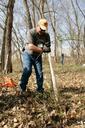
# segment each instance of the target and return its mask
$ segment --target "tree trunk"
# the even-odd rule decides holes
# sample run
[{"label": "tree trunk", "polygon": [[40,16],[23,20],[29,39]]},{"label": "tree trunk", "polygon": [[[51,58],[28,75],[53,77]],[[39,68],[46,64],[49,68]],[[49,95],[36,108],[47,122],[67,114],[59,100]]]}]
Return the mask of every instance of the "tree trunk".
[{"label": "tree trunk", "polygon": [[56,27],[56,20],[54,8],[54,1],[52,2],[53,6],[53,13],[54,11],[53,18],[53,22],[52,20],[52,16],[50,12],[49,6],[47,0],[46,1],[47,7],[49,15],[49,16],[51,23],[52,28],[54,35],[54,47],[53,45],[54,49],[53,53],[54,52],[53,54],[55,56],[53,56],[55,61],[55,63],[58,57],[58,51],[57,53],[58,49],[57,51],[58,43],[56,39],[57,34]]},{"label": "tree trunk", "polygon": [[35,12],[36,14],[35,9],[35,4],[33,3],[37,1],[32,0],[32,12],[33,10],[32,19],[32,23],[34,28],[36,26],[35,17]]},{"label": "tree trunk", "polygon": [[44,18],[44,6],[45,0],[41,0],[40,8],[41,12],[41,17]]},{"label": "tree trunk", "polygon": [[83,54],[84,56],[84,63],[85,61],[85,24],[84,27],[84,33],[83,38],[84,50]]},{"label": "tree trunk", "polygon": [[27,3],[27,0],[23,0],[26,10],[27,16],[27,21],[28,19],[27,23],[30,30],[32,27],[31,17],[30,14],[29,7]]},{"label": "tree trunk", "polygon": [[76,61],[77,64],[80,63],[80,40],[79,42],[80,36],[80,29],[79,24],[78,15],[76,9],[74,5],[73,0],[71,0],[71,2],[74,12],[75,18],[77,29],[78,33],[77,31],[77,38],[76,51],[77,52]]},{"label": "tree trunk", "polygon": [[2,66],[1,64],[2,70],[3,71],[7,73],[13,72],[12,71],[12,55],[11,44],[12,32],[13,18],[13,11],[15,0],[9,0],[8,3],[7,10],[7,14],[5,24],[5,26],[3,38],[2,50],[1,55],[1,60]]},{"label": "tree trunk", "polygon": [[5,62],[5,40],[6,30],[7,22],[7,18],[6,16],[5,25],[3,37],[3,42],[1,52],[1,70],[3,71],[4,70]]}]

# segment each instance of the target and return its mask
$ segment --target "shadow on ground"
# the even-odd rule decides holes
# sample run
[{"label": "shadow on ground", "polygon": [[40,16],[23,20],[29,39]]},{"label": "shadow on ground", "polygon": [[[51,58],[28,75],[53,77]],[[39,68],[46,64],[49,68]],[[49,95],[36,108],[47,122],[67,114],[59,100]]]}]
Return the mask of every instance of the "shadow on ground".
[{"label": "shadow on ground", "polygon": [[77,87],[66,87],[62,88],[60,92],[63,93],[68,93],[66,92],[70,93],[69,92],[77,94],[85,93],[85,87],[79,87],[81,88]]},{"label": "shadow on ground", "polygon": [[50,93],[49,92],[45,92],[42,94],[43,93],[33,92],[28,90],[26,93],[26,95],[22,96],[24,95],[18,95],[18,96],[15,94],[11,94],[7,92],[3,93],[2,94],[0,97],[0,112],[4,112],[4,111],[12,109],[13,107],[25,104],[30,104],[28,105],[33,104],[34,106],[33,102],[38,102],[39,104],[43,104],[44,103],[48,104],[48,100],[50,100]]}]

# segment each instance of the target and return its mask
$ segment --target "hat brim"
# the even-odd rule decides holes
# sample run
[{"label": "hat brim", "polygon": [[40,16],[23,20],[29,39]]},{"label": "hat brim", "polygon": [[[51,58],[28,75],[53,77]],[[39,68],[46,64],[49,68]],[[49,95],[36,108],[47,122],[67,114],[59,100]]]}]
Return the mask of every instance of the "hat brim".
[{"label": "hat brim", "polygon": [[47,27],[40,25],[40,28],[45,31],[47,30]]}]

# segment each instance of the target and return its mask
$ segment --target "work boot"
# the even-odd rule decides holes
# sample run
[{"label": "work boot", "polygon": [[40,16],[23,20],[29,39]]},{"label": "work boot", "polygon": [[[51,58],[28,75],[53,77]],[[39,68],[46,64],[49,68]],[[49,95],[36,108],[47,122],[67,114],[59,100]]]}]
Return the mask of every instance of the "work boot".
[{"label": "work boot", "polygon": [[42,93],[44,92],[44,88],[38,89],[37,87],[37,92]]},{"label": "work boot", "polygon": [[18,87],[16,91],[16,95],[19,96],[25,96],[26,92],[27,91],[22,90],[18,85]]}]

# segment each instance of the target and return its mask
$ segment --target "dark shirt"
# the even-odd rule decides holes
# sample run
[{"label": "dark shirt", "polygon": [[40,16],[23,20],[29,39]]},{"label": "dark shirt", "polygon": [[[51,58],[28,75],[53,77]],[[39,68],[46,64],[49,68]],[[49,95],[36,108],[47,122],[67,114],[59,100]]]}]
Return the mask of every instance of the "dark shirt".
[{"label": "dark shirt", "polygon": [[35,28],[31,29],[30,29],[27,34],[27,44],[31,43],[39,47],[43,47],[43,51],[46,52],[50,52],[51,51],[50,48],[51,44],[50,41],[50,37],[48,33],[46,32],[42,35],[40,35],[37,33]]}]

